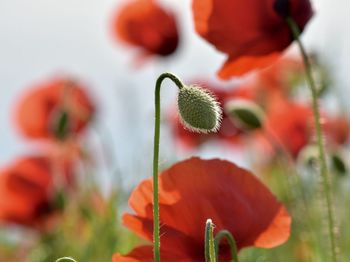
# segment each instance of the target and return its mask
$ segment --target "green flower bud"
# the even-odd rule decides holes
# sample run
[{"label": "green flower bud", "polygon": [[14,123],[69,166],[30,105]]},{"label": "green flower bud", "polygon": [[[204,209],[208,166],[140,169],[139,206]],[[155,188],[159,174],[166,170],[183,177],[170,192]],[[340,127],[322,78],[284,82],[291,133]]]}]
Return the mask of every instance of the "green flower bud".
[{"label": "green flower bud", "polygon": [[210,92],[200,87],[196,86],[185,86],[180,89],[178,96],[178,107],[181,121],[184,126],[191,131],[196,132],[203,133],[214,132],[219,129],[222,116],[222,111],[220,107],[219,103]]},{"label": "green flower bud", "polygon": [[343,158],[339,153],[333,153],[331,156],[331,166],[334,171],[339,175],[343,176],[347,174],[347,167],[346,163]]},{"label": "green flower bud", "polygon": [[299,153],[297,157],[297,163],[302,167],[304,167],[314,169],[318,166],[319,158],[319,153],[317,145],[313,144],[308,144],[310,145],[305,146]]},{"label": "green flower bud", "polygon": [[243,129],[253,130],[256,129],[261,128],[263,124],[264,114],[263,110],[256,104],[250,101],[241,99],[236,99],[228,102],[225,106],[225,110],[227,114],[234,123],[239,127]]}]

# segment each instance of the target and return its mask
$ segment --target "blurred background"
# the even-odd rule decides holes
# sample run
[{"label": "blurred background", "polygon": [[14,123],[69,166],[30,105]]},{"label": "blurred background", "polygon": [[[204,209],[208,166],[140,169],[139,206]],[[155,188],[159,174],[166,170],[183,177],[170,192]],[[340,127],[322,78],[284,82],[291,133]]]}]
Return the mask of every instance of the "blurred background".
[{"label": "blurred background", "polygon": [[[38,143],[23,137],[15,126],[15,109],[19,99],[26,91],[48,79],[56,77],[71,78],[86,86],[96,105],[97,111],[96,117],[84,134],[83,146],[97,164],[91,172],[105,195],[106,199],[99,198],[100,191],[89,187],[86,194],[72,188],[78,197],[68,205],[59,228],[53,233],[40,235],[40,243],[29,252],[34,259],[27,261],[52,261],[53,257],[66,254],[70,239],[76,238],[74,223],[81,226],[81,216],[88,221],[86,243],[73,245],[69,251],[84,261],[97,261],[86,259],[90,252],[105,254],[107,262],[115,251],[128,251],[137,242],[133,235],[120,228],[119,207],[125,211],[130,190],[142,179],[150,176],[152,172],[154,115],[154,87],[157,77],[162,73],[168,71],[175,73],[186,83],[195,83],[204,79],[227,90],[244,82],[250,75],[244,78],[221,81],[216,77],[216,72],[225,59],[225,55],[217,51],[195,33],[192,17],[190,0],[158,0],[159,4],[174,12],[178,24],[180,44],[175,53],[168,57],[152,56],[140,58],[139,50],[117,41],[113,35],[112,19],[127,0],[34,0],[30,1],[10,0],[0,0],[0,168],[19,156],[36,152]],[[350,2],[346,0],[329,1],[325,0],[313,0],[315,15],[308,24],[302,37],[308,51],[316,56],[318,61],[327,71],[329,96],[323,97],[323,108],[350,113],[350,105],[347,100],[350,89],[349,69],[350,65],[350,35],[348,31]],[[286,173],[277,156],[275,162],[261,169],[262,177],[279,199],[286,203],[295,217],[296,231],[293,238],[302,238],[268,256],[260,250],[243,253],[247,262],[261,256],[267,260],[277,254],[284,259],[290,247],[296,255],[290,257],[291,261],[301,253],[304,259],[298,261],[310,261],[308,257],[322,258],[322,248],[308,239],[303,224],[312,227],[317,239],[321,239],[323,232],[319,232],[322,222],[317,220],[322,215],[317,201],[314,178],[300,176],[309,201],[313,220],[305,221],[304,210],[289,199],[282,185],[287,179],[281,175],[271,178],[270,174]],[[167,81],[162,89],[162,117],[160,167],[166,167],[180,159],[195,155],[205,158],[214,157],[229,159],[242,166],[252,168],[254,156],[242,152],[241,148],[223,146],[219,143],[209,141],[200,146],[186,149],[178,146],[168,119],[175,105],[177,89]],[[11,256],[17,253],[17,246],[11,244],[19,242],[21,233],[5,227],[0,232],[0,243],[4,234],[4,243],[10,242]],[[350,182],[348,178],[340,183],[342,191],[337,187],[338,198],[345,203],[349,195],[348,186]],[[94,233],[109,232],[103,236],[105,245],[95,245]],[[344,217],[348,217],[346,211],[338,209],[342,228],[349,230]],[[344,254],[350,255],[344,248],[350,241],[350,234],[344,234],[342,245]],[[287,53],[297,53],[295,46],[291,46]],[[310,99],[306,91],[301,100],[305,102]],[[89,185],[89,175],[82,179]],[[116,241],[119,230],[122,241]],[[91,246],[100,250],[89,251]],[[2,257],[0,244],[0,261]]]},{"label": "blurred background", "polygon": [[[31,1],[9,0],[0,0],[0,81],[1,85],[0,102],[0,164],[4,164],[29,148],[13,127],[13,111],[16,100],[26,88],[50,76],[61,75],[73,76],[87,85],[97,103],[99,112],[96,124],[103,132],[108,132],[109,143],[116,152],[120,168],[123,172],[123,180],[141,175],[137,167],[136,159],[143,159],[150,164],[152,144],[153,124],[153,90],[156,77],[164,71],[172,71],[181,77],[185,82],[205,75],[215,79],[215,73],[225,57],[195,34],[191,18],[190,1],[186,0],[176,1],[166,0],[158,1],[166,7],[172,8],[177,15],[181,36],[179,49],[171,59],[150,58],[137,71],[132,64],[133,52],[132,48],[116,42],[111,35],[111,18],[123,1],[102,0],[98,1],[88,0],[35,0]],[[350,4],[347,0],[330,1],[318,0],[314,1],[315,15],[307,27],[303,37],[309,50],[317,53],[322,61],[326,62],[336,80],[332,86],[348,108],[347,97],[350,82],[348,75],[350,48],[350,37],[347,26],[350,18],[347,14]],[[174,103],[176,94],[175,88],[163,88],[162,101],[166,105]],[[170,141],[164,141],[167,137],[167,130],[163,131],[162,158],[167,159],[167,152],[172,150]],[[215,154],[207,151],[202,154],[210,155]],[[150,173],[143,172],[142,177]]]}]

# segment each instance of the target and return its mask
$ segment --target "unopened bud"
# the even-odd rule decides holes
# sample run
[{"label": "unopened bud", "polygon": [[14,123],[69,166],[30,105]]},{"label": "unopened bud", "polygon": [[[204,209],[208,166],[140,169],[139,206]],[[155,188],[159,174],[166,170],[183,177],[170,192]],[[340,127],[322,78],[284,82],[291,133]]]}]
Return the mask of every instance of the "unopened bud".
[{"label": "unopened bud", "polygon": [[304,167],[314,169],[318,166],[319,158],[319,153],[317,145],[311,144],[310,144],[306,146],[299,152],[297,159],[298,164],[302,167]]},{"label": "unopened bud", "polygon": [[343,158],[340,154],[336,153],[333,153],[331,156],[331,166],[334,171],[336,171],[336,173],[342,176],[346,175],[348,170],[345,162]]},{"label": "unopened bud", "polygon": [[234,123],[239,127],[243,129],[253,130],[256,129],[261,128],[263,124],[264,114],[263,110],[256,104],[250,101],[242,99],[236,99],[228,102],[225,106],[225,110],[227,114]]},{"label": "unopened bud", "polygon": [[181,121],[184,126],[191,131],[202,133],[214,132],[219,129],[222,116],[222,111],[220,107],[219,103],[210,92],[200,87],[196,86],[185,86],[180,89],[178,96],[178,107]]}]

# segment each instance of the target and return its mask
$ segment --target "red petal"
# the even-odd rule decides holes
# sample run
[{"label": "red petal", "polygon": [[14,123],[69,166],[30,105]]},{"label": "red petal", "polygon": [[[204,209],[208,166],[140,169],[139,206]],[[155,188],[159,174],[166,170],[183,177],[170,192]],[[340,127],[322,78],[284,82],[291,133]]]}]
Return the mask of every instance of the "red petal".
[{"label": "red petal", "polygon": [[49,194],[52,184],[52,178],[50,173],[49,160],[41,157],[29,157],[20,159],[3,171],[0,177],[0,190],[1,194],[0,201],[0,219],[9,222],[13,222],[27,224],[34,224],[37,218],[41,215],[41,208],[48,206]]},{"label": "red petal", "polygon": [[[115,254],[112,259],[113,262],[153,262],[153,247],[151,246],[141,246],[134,249],[128,254],[124,256],[123,256],[119,254]],[[162,251],[161,254],[161,259],[162,261],[171,262],[203,262],[200,260],[195,260],[187,258],[168,252]]]},{"label": "red petal", "polygon": [[171,54],[177,49],[179,38],[174,14],[169,13],[159,6],[152,0],[139,0],[137,1],[131,1],[121,8],[116,15],[113,24],[115,36],[121,40],[131,45],[141,48],[148,53],[166,56]]},{"label": "red petal", "polygon": [[[269,55],[275,52],[282,52],[292,43],[293,39],[285,19],[275,11],[276,0],[247,0],[243,1],[237,0],[193,0],[192,7],[195,27],[197,32],[206,40],[213,45],[220,51],[226,53],[232,62],[243,57],[252,57]],[[312,14],[312,10],[310,0],[289,0],[290,14],[302,31]],[[236,73],[228,72],[220,77],[227,78],[234,75],[240,75],[246,72],[250,69],[254,69],[257,67],[244,66],[243,70],[236,67],[230,69]]]},{"label": "red petal", "polygon": [[71,132],[77,133],[83,130],[93,114],[95,110],[93,103],[86,92],[84,87],[79,86],[68,79],[58,78],[53,78],[29,89],[21,99],[17,106],[15,114],[15,120],[19,130],[26,136],[29,138],[50,138],[54,137],[51,128],[53,120],[58,110],[64,107],[66,108],[69,114]]},{"label": "red petal", "polygon": [[234,59],[229,57],[227,60],[218,72],[218,76],[223,79],[228,79],[235,76],[241,76],[253,70],[262,69],[271,65],[280,57],[280,53],[273,53],[268,55],[262,56],[243,56],[239,58]]},{"label": "red petal", "polygon": [[[188,250],[183,249],[182,252],[187,252],[191,249],[191,255],[202,254],[204,225],[207,218],[212,218],[216,226],[216,231],[226,229],[233,233],[239,249],[245,246],[256,245],[262,247],[270,247],[278,245],[286,241],[289,237],[291,219],[287,214],[285,209],[262,183],[251,174],[229,162],[220,160],[203,160],[196,158],[191,159],[178,163],[162,173],[159,178],[160,182],[159,194],[160,198],[160,214],[161,224],[163,228],[162,245],[164,249],[171,250],[176,239],[172,239],[173,232],[180,232],[190,240]],[[152,234],[152,199],[151,180],[148,179],[135,189],[130,198],[129,203],[136,212],[138,227],[127,222],[128,226],[140,234],[150,239]],[[166,228],[170,230],[168,235]]]}]

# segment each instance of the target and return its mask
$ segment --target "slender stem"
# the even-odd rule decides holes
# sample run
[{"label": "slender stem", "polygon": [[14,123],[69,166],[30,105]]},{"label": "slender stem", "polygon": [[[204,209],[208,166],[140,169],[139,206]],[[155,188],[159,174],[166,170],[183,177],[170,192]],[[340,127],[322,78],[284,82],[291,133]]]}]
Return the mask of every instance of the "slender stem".
[{"label": "slender stem", "polygon": [[322,183],[325,196],[325,200],[327,207],[328,225],[328,229],[330,238],[332,261],[337,261],[337,249],[335,239],[334,226],[333,201],[332,199],[331,184],[329,173],[326,160],[325,149],[322,132],[320,117],[320,111],[319,107],[318,100],[319,93],[312,75],[311,63],[303,45],[300,39],[300,31],[298,26],[294,20],[290,17],[286,17],[286,21],[297,43],[301,53],[305,67],[306,76],[309,87],[311,91],[312,97],[312,102],[315,125],[317,138],[317,142],[319,153],[320,167],[320,171],[322,179]]},{"label": "slender stem", "polygon": [[183,88],[183,83],[174,75],[170,73],[162,73],[158,78],[156,82],[155,91],[155,121],[154,142],[154,146],[153,169],[153,218],[154,222],[153,229],[154,253],[154,262],[160,262],[160,239],[159,232],[160,234],[159,217],[159,210],[158,187],[158,172],[159,152],[160,130],[160,91],[163,80],[167,78],[174,82],[179,89]]},{"label": "slender stem", "polygon": [[238,262],[238,253],[235,239],[234,238],[230,232],[226,230],[222,230],[218,232],[218,233],[215,237],[215,246],[217,258],[218,261],[219,247],[220,241],[224,238],[227,240],[230,246],[232,261],[234,262]]},{"label": "slender stem", "polygon": [[208,219],[206,223],[205,232],[205,262],[216,262],[215,247],[214,237],[213,232],[214,224],[213,224],[211,219]]},{"label": "slender stem", "polygon": [[58,259],[54,262],[75,262],[77,261],[70,257],[63,257]]}]

